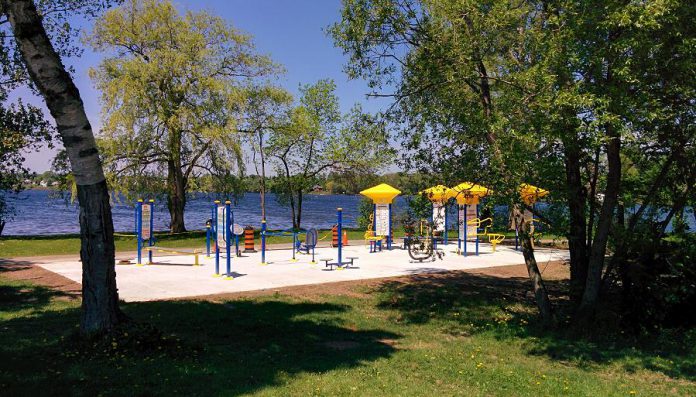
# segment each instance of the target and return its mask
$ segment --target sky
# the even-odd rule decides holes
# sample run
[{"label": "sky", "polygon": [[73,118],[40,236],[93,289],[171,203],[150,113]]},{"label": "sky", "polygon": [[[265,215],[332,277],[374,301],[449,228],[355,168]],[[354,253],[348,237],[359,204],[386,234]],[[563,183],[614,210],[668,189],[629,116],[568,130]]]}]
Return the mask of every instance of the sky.
[{"label": "sky", "polygon": [[[342,111],[346,111],[356,103],[361,103],[365,111],[374,112],[387,105],[384,99],[365,99],[368,88],[364,81],[349,81],[342,70],[347,58],[333,44],[332,39],[325,34],[326,27],[340,19],[340,0],[187,0],[173,0],[179,11],[203,9],[226,20],[236,28],[252,36],[258,52],[269,56],[277,63],[283,65],[286,71],[277,82],[297,96],[299,84],[313,83],[322,78],[334,79]],[[101,125],[99,95],[88,76],[88,68],[97,66],[104,55],[86,49],[81,57],[65,59],[65,63],[75,68],[74,78],[83,99],[89,119],[96,133]],[[37,153],[28,153],[26,163],[35,173],[48,170],[55,151],[45,148]],[[25,89],[15,94],[30,103],[43,106],[43,101],[30,95]],[[83,28],[88,31],[92,29],[92,22],[87,22]]]}]

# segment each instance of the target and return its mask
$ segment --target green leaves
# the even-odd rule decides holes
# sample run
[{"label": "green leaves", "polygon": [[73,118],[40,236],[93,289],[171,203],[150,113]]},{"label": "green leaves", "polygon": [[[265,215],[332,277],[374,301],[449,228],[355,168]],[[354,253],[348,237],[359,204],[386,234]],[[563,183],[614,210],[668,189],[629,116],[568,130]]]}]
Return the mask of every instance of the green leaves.
[{"label": "green leaves", "polygon": [[[250,36],[238,31],[219,17],[203,12],[187,12],[181,15],[170,1],[129,0],[121,7],[109,11],[95,25],[94,31],[83,39],[85,43],[107,54],[99,67],[91,70],[89,74],[102,94],[104,121],[101,142],[105,163],[110,170],[112,186],[135,194],[147,187],[144,180],[179,174],[175,179],[187,189],[190,177],[212,174],[220,176],[221,180],[230,181],[232,171],[243,171],[243,156],[238,128],[247,121],[245,112],[267,96],[281,102],[283,94],[255,81],[280,71],[270,59],[256,53]],[[170,192],[175,188],[169,183],[158,188]]]}]

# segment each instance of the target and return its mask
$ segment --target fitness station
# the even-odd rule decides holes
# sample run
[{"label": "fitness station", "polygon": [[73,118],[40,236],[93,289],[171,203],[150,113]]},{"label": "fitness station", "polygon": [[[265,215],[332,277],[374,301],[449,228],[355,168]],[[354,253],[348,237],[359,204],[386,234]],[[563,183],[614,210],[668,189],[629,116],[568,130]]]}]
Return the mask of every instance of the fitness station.
[{"label": "fitness station", "polygon": [[[521,251],[517,249],[517,228],[508,229],[507,234],[491,232],[494,222],[493,216],[481,217],[479,207],[494,192],[490,188],[471,182],[462,182],[452,187],[437,185],[418,193],[431,205],[429,216],[417,220],[415,229],[407,233],[403,226],[394,221],[395,215],[407,209],[398,207],[396,198],[402,193],[399,189],[383,183],[359,192],[372,202],[366,229],[347,229],[343,222],[356,220],[341,208],[326,211],[326,223],[333,225],[327,229],[273,228],[264,218],[255,226],[247,219],[235,219],[235,205],[229,200],[215,201],[210,205],[210,218],[199,222],[205,226],[205,240],[201,239],[199,246],[182,248],[165,246],[159,243],[155,231],[155,200],[138,200],[134,208],[135,254],[127,260],[121,260],[117,270],[119,293],[123,300],[134,301],[187,297],[221,293],[272,289],[281,287],[498,266],[514,265],[524,263]],[[543,228],[533,215],[537,210],[537,203],[550,193],[546,190],[525,183],[519,187],[520,201],[525,204],[524,221],[532,223],[531,229],[537,238]],[[565,260],[568,251],[542,248],[536,251],[537,262]],[[54,264],[48,269],[79,281],[79,265]],[[365,238],[348,238],[351,233]]]}]

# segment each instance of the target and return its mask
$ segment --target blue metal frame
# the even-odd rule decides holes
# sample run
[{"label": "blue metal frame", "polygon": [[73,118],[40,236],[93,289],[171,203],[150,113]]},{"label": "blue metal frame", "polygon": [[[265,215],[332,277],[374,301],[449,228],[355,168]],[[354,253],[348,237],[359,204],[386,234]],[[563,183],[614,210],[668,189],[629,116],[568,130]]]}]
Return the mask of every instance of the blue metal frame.
[{"label": "blue metal frame", "polygon": [[445,202],[443,204],[443,208],[445,213],[444,226],[444,245],[447,246],[448,242],[448,204],[449,203]]},{"label": "blue metal frame", "polygon": [[261,265],[266,265],[265,255],[266,239],[266,232],[267,228],[266,221],[265,219],[262,220],[261,229]]},{"label": "blue metal frame", "polygon": [[217,209],[220,203],[217,199],[214,203],[213,218],[213,223],[215,226],[215,275],[219,277],[219,269],[220,249],[217,238],[217,232],[218,234],[217,225],[217,220],[218,222],[217,216],[218,212]]},{"label": "blue metal frame", "polygon": [[479,206],[480,205],[476,204],[476,219],[479,219],[479,223],[476,226],[476,254],[478,257],[479,253],[479,239],[480,225],[479,210]]},{"label": "blue metal frame", "polygon": [[387,249],[390,250],[391,248],[393,231],[392,230],[392,203],[388,204],[388,223],[389,227],[388,228],[387,245]]},{"label": "blue metal frame", "polygon": [[337,245],[338,249],[338,260],[337,262],[338,266],[342,266],[342,208],[337,208],[337,223],[338,241]]},{"label": "blue metal frame", "polygon": [[226,278],[230,279],[232,278],[231,271],[231,241],[230,241],[232,216],[231,211],[231,203],[228,199],[225,203],[225,231],[226,255]]},{"label": "blue metal frame", "polygon": [[[150,199],[149,201],[150,209],[150,235],[148,243],[151,248],[154,244],[155,242],[154,235],[154,199]],[[148,252],[148,256],[149,264],[153,264],[153,252],[154,251],[150,250]]]},{"label": "blue metal frame", "polygon": [[141,253],[142,247],[142,207],[143,201],[142,199],[138,199],[136,214],[136,224],[137,256],[137,261],[136,265],[142,266],[142,257]]},{"label": "blue metal frame", "polygon": [[463,207],[464,213],[464,243],[463,256],[467,256],[468,235],[468,205],[464,203]]}]

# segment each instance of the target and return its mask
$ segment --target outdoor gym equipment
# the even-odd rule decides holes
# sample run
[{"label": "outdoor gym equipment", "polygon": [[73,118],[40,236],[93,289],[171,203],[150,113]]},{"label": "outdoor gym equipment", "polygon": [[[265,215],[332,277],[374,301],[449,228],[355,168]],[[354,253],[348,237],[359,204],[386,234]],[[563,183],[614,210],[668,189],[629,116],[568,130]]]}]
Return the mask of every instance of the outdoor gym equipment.
[{"label": "outdoor gym equipment", "polygon": [[435,260],[434,255],[436,253],[437,258],[441,259],[443,255],[442,251],[436,249],[432,232],[432,228],[429,221],[421,220],[420,223],[419,234],[415,236],[411,236],[407,239],[405,239],[406,248],[413,261],[420,262],[427,260]]},{"label": "outdoor gym equipment", "polygon": [[380,243],[382,239],[386,239],[387,249],[391,249],[392,239],[393,235],[391,218],[392,214],[392,205],[394,198],[398,196],[402,192],[387,184],[383,183],[362,191],[359,193],[373,200],[373,208],[372,221],[368,230],[372,232],[368,237],[367,230],[365,235],[366,239],[379,239]]},{"label": "outdoor gym equipment", "polygon": [[[447,204],[448,201],[451,197],[450,189],[443,185],[437,185],[424,190],[420,193],[424,195],[431,201],[432,205],[431,221],[433,232],[441,232],[443,235],[443,244],[448,245],[448,229]],[[433,237],[433,244],[436,248],[437,241]]]},{"label": "outdoor gym equipment", "polygon": [[292,245],[292,257],[291,262],[296,262],[297,260],[295,256],[295,249],[297,241],[297,236],[298,232],[291,229],[274,232],[267,231],[267,226],[265,218],[263,219],[261,225],[261,230],[260,234],[261,238],[261,265],[267,265],[266,258],[266,241],[267,237],[274,236],[292,236],[293,240]]},{"label": "outdoor gym equipment", "polygon": [[305,234],[305,242],[301,243],[300,241],[296,241],[296,244],[294,248],[296,252],[305,254],[309,255],[311,249],[312,261],[309,263],[316,264],[315,257],[315,250],[318,240],[318,231],[314,228],[310,228]]},{"label": "outdoor gym equipment", "polygon": [[[148,247],[154,246],[155,241],[154,236],[152,232],[154,227],[154,221],[152,216],[154,204],[154,200],[150,199],[148,203],[144,203],[142,199],[138,199],[135,214],[135,228],[137,244],[137,266],[143,266],[142,259],[142,254],[143,244],[146,243]],[[148,263],[152,263],[152,251],[148,249]]]},{"label": "outdoor gym equipment", "polygon": [[[339,271],[343,269],[347,268],[353,265],[354,261],[358,257],[347,257],[348,261],[344,263],[342,254],[343,242],[339,237],[337,244],[337,261],[334,263],[332,258],[322,258],[319,260],[325,263],[325,267],[330,267],[332,270],[335,265]],[[337,222],[336,226],[339,236],[343,235],[342,234],[342,223],[343,217],[342,208],[337,208]]]},{"label": "outdoor gym equipment", "polygon": [[[144,266],[142,259],[142,249],[148,251],[148,260],[147,264],[153,264],[153,253],[154,251],[180,255],[194,255],[194,266],[199,266],[199,255],[201,252],[197,250],[192,251],[155,246],[155,240],[153,231],[154,227],[154,200],[151,199],[145,204],[141,198],[137,203],[135,214],[136,235],[137,245],[137,266]],[[144,246],[145,242],[148,245]]]},{"label": "outdoor gym equipment", "polygon": [[213,222],[215,225],[215,236],[216,240],[215,249],[215,277],[221,277],[219,270],[220,260],[220,249],[223,248],[226,250],[226,272],[224,276],[225,279],[233,279],[231,271],[231,238],[232,232],[231,227],[233,220],[233,215],[231,209],[231,203],[228,199],[224,204],[220,204],[220,201],[216,200],[215,203],[215,209]]},{"label": "outdoor gym equipment", "polygon": [[[479,219],[479,207],[480,199],[486,196],[493,191],[483,186],[469,182],[463,182],[449,190],[448,197],[456,200],[458,204],[458,219],[459,223],[458,232],[458,253],[466,256],[469,237],[475,239],[475,254],[479,256],[480,228],[484,223],[486,225],[483,235],[488,236],[488,228],[492,223],[492,219],[488,218],[483,220]],[[504,236],[496,234],[493,238],[489,237],[489,241],[493,246],[494,251],[496,246]]]},{"label": "outdoor gym equipment", "polygon": [[[531,207],[533,211],[530,211],[525,209],[523,213],[523,222],[527,222],[531,223],[530,228],[530,232],[534,235],[535,226],[534,226],[537,221],[533,216],[533,213],[536,209],[536,202],[540,199],[548,195],[550,191],[528,184],[521,184],[519,188],[519,193],[523,203]],[[515,250],[519,250],[519,227],[514,220],[511,224],[515,231]]]}]

